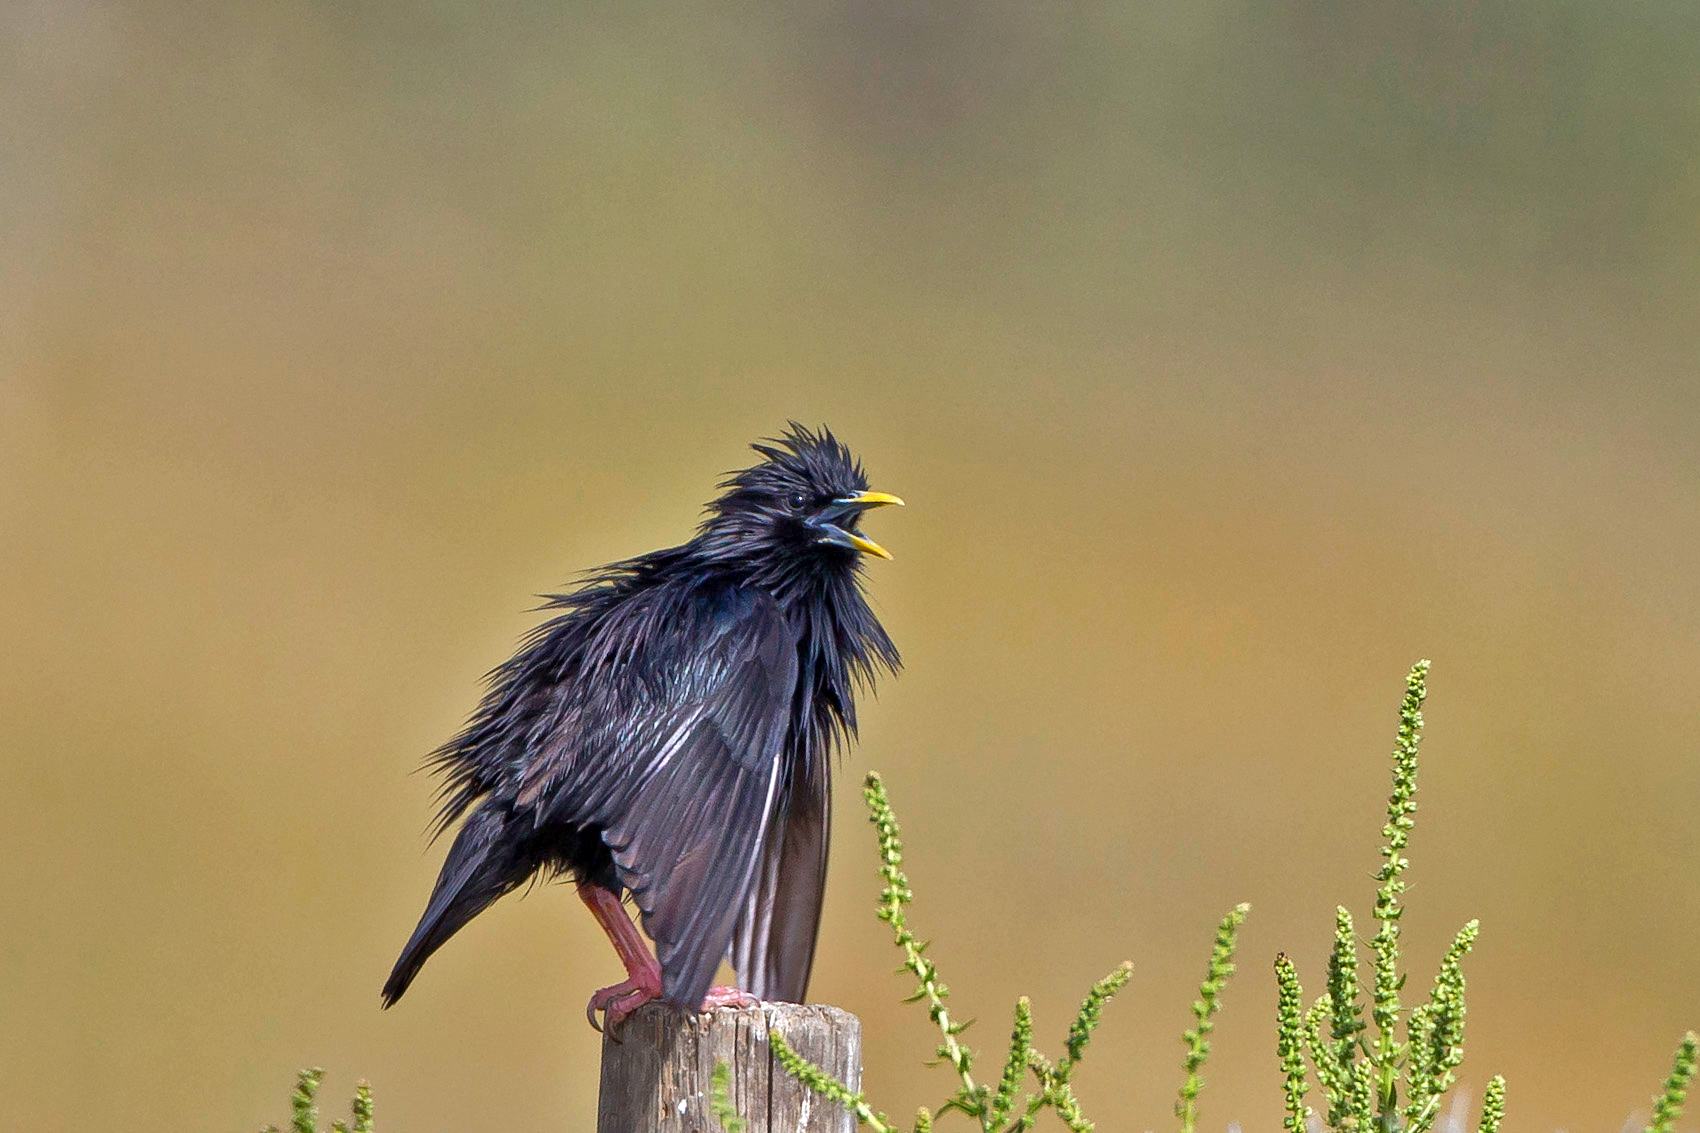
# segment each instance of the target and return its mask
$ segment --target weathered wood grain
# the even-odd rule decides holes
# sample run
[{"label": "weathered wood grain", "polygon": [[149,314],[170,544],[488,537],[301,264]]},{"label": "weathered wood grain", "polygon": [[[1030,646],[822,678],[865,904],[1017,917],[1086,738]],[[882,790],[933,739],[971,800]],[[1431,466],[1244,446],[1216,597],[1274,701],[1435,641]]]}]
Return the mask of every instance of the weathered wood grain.
[{"label": "weathered wood grain", "polygon": [[849,1133],[856,1127],[852,1115],[801,1086],[776,1063],[768,1043],[769,1029],[777,1029],[797,1051],[855,1089],[859,1088],[861,1065],[859,1020],[852,1014],[831,1006],[767,1003],[746,1009],[722,1008],[706,1014],[684,1014],[656,1005],[646,1006],[624,1022],[617,1041],[605,1035],[602,1052],[598,1133],[720,1133],[709,1107],[711,1076],[717,1061],[727,1061],[731,1070],[731,1099],[753,1133]]}]

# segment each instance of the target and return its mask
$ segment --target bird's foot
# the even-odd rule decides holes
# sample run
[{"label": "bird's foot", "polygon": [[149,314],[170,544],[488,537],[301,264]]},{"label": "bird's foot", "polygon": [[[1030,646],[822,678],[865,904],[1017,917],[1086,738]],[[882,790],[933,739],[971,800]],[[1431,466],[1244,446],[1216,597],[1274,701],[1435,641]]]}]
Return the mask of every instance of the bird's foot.
[{"label": "bird's foot", "polygon": [[735,987],[717,986],[710,988],[703,1001],[700,1010],[705,1013],[721,1007],[745,1008],[759,1005],[760,1000],[748,992]]},{"label": "bird's foot", "polygon": [[[591,1026],[599,1032],[605,1029],[617,1038],[617,1030],[622,1022],[644,1004],[660,998],[662,994],[659,969],[646,967],[634,972],[628,979],[597,991],[589,1000],[586,1014]],[[603,1012],[604,1022],[599,1025],[596,1016],[598,1011]]]}]

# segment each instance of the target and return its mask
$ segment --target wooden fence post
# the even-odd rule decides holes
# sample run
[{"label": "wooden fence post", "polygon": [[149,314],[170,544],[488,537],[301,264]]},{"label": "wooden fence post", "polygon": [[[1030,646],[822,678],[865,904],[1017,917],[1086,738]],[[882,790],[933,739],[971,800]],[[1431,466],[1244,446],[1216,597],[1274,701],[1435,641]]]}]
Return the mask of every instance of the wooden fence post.
[{"label": "wooden fence post", "polygon": [[774,1059],[768,1041],[769,1030],[778,1030],[794,1049],[854,1089],[859,1089],[861,1066],[860,1022],[854,1015],[831,1006],[766,1003],[746,1009],[721,1008],[706,1014],[685,1014],[652,1004],[641,1009],[623,1023],[618,1041],[605,1035],[602,1049],[598,1133],[721,1133],[710,1109],[711,1076],[718,1060],[726,1062],[731,1069],[730,1098],[751,1133],[850,1133],[855,1127],[854,1116],[794,1081]]}]

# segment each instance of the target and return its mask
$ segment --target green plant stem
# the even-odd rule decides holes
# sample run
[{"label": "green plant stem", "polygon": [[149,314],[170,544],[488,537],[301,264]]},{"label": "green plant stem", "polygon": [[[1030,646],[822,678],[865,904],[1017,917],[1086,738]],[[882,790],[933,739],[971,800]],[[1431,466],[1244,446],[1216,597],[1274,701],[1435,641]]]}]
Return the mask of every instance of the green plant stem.
[{"label": "green plant stem", "polygon": [[1181,1087],[1175,1109],[1182,1133],[1194,1133],[1197,1119],[1197,1098],[1204,1084],[1199,1072],[1207,1061],[1210,1050],[1208,1036],[1213,1029],[1212,1017],[1220,1008],[1220,994],[1236,970],[1232,961],[1238,932],[1249,912],[1250,905],[1241,903],[1228,913],[1218,926],[1205,979],[1200,986],[1199,997],[1191,1007],[1197,1024],[1183,1034],[1187,1052],[1182,1064],[1186,1076]]},{"label": "green plant stem", "polygon": [[807,1087],[838,1103],[854,1114],[859,1124],[867,1126],[877,1133],[896,1133],[896,1129],[885,1115],[874,1110],[868,1105],[862,1092],[852,1090],[823,1069],[795,1051],[777,1030],[769,1031],[769,1044],[782,1068]]},{"label": "green plant stem", "polygon": [[985,1088],[976,1084],[971,1072],[973,1053],[956,1039],[968,1024],[953,1022],[945,1005],[949,990],[941,981],[936,967],[925,955],[927,942],[919,941],[907,927],[904,907],[914,898],[902,868],[902,844],[898,825],[878,772],[869,772],[864,783],[864,797],[878,834],[883,886],[878,915],[891,926],[895,943],[904,953],[904,966],[919,982],[915,999],[927,1001],[929,1016],[941,1032],[940,1057],[951,1063],[962,1083],[960,1092],[946,1104],[978,1119],[986,1131],[991,1129],[989,1100]]},{"label": "green plant stem", "polygon": [[1374,991],[1371,1017],[1378,1032],[1373,1057],[1377,1078],[1378,1117],[1383,1133],[1396,1133],[1398,1121],[1397,1084],[1404,1047],[1397,1041],[1396,1029],[1401,1010],[1399,992],[1401,981],[1398,971],[1400,898],[1406,887],[1402,874],[1410,862],[1403,856],[1414,821],[1419,746],[1423,722],[1421,713],[1430,661],[1421,660],[1409,671],[1393,756],[1393,781],[1383,833],[1385,843],[1381,851],[1384,861],[1376,876],[1380,883],[1374,907],[1378,930],[1370,945],[1374,956]]}]

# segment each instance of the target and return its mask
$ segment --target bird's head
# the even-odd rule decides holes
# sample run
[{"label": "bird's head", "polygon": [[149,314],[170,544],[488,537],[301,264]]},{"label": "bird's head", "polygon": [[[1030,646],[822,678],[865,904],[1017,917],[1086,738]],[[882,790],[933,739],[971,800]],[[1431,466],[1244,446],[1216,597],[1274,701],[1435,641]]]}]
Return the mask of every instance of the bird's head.
[{"label": "bird's head", "polygon": [[890,559],[890,553],[859,531],[862,514],[872,508],[903,503],[897,496],[869,490],[866,474],[847,448],[823,426],[817,433],[793,422],[782,437],[752,445],[763,461],[731,476],[720,485],[724,493],[709,505],[701,536],[714,553],[745,560],[783,563],[792,568],[849,569],[865,554]]}]

